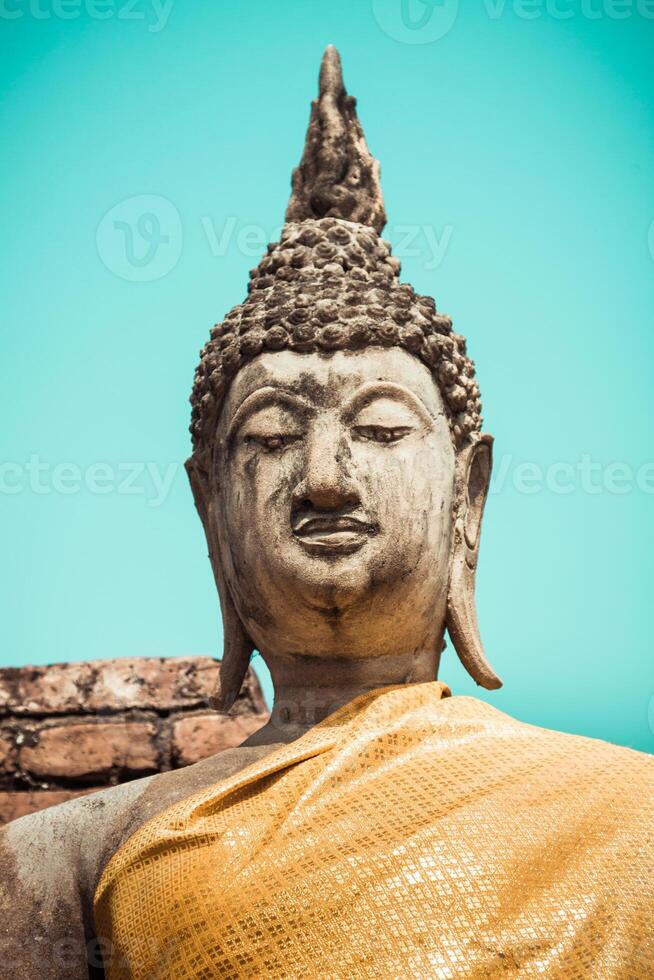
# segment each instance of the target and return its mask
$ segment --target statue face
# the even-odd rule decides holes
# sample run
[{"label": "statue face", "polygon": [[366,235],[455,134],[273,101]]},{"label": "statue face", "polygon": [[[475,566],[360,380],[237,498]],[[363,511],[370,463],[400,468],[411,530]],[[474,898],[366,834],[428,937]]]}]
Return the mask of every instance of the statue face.
[{"label": "statue face", "polygon": [[216,469],[212,477],[209,504],[209,523],[234,602],[248,634],[265,657],[266,653],[361,658],[399,651],[406,653],[439,644],[444,620],[449,571],[455,455],[440,394],[428,370],[407,352],[396,348],[325,354],[282,351],[263,354],[244,366],[233,381],[219,419]]}]

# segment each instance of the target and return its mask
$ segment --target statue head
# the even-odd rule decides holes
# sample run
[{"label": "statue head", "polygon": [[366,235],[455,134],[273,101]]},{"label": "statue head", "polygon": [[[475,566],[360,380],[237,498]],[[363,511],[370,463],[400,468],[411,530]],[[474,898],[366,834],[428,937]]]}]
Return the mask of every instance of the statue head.
[{"label": "statue head", "polygon": [[466,343],[432,301],[399,281],[400,264],[379,234],[386,223],[377,163],[369,154],[352,99],[345,91],[337,51],[329,46],[321,65],[319,98],[313,103],[303,158],[293,175],[293,189],[281,237],[251,274],[248,298],[215,327],[202,352],[191,398],[193,453],[186,466],[205,531],[222,609],[225,640],[217,705],[227,711],[237,695],[254,648],[268,661],[321,658],[333,665],[399,656],[407,666],[407,680],[435,679],[446,629],[463,664],[478,684],[491,689],[502,684],[483,655],[474,604],[474,582],[482,515],[491,472],[491,437],[481,433],[480,395]]}]

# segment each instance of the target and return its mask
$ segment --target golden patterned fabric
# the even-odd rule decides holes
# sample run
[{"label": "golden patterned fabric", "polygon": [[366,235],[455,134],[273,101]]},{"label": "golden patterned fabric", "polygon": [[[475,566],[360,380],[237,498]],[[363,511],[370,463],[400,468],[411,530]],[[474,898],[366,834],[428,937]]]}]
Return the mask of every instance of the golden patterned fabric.
[{"label": "golden patterned fabric", "polygon": [[224,781],[165,810],[136,831],[106,866],[94,899],[98,935],[111,940],[114,952],[106,971],[110,980],[193,980],[212,978],[334,978],[536,978],[654,978],[654,757],[598,741],[522,724],[473,697],[449,697],[446,686],[436,682],[383,688],[357,698],[301,737]]}]

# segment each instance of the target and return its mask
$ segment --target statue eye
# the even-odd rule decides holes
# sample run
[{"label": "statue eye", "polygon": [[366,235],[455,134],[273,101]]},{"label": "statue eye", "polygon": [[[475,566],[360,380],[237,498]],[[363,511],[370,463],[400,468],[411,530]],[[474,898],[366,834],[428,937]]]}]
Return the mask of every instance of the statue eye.
[{"label": "statue eye", "polygon": [[246,444],[255,444],[266,452],[270,453],[282,451],[294,442],[298,441],[301,437],[296,434],[288,434],[258,435],[252,434],[245,437]]},{"label": "statue eye", "polygon": [[391,427],[376,425],[361,425],[355,426],[354,431],[358,438],[385,444],[389,444],[397,442],[409,434],[413,429],[409,426],[403,426]]}]

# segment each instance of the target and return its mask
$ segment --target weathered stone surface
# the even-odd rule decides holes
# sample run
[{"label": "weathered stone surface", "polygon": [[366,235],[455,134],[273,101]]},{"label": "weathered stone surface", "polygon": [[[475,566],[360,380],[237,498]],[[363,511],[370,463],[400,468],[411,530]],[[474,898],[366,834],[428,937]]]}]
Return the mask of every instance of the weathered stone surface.
[{"label": "weathered stone surface", "polygon": [[[299,166],[293,171],[292,182],[293,191],[286,212],[286,222],[302,222],[313,218],[336,217],[374,228],[380,235],[386,222],[386,215],[380,183],[380,166],[368,150],[362,128],[357,116],[355,100],[348,96],[343,80],[340,56],[334,46],[328,45],[321,65],[319,98],[313,102],[303,155]],[[352,174],[358,175],[354,182]]]},{"label": "weathered stone surface", "polygon": [[69,790],[35,791],[28,791],[16,793],[12,792],[0,792],[0,824],[6,823],[10,821],[77,797],[86,795],[106,787],[98,786]]},{"label": "weathered stone surface", "polygon": [[56,726],[47,728],[39,733],[37,744],[33,746],[25,745],[19,750],[19,762],[21,769],[41,779],[83,779],[107,777],[116,772],[134,777],[145,772],[157,771],[159,767],[159,757],[155,743],[156,729],[152,724],[140,722],[111,722],[107,723],[88,723]]},{"label": "weathered stone surface", "polygon": [[183,766],[195,763],[225,749],[238,746],[252,733],[262,727],[266,716],[242,715],[234,717],[225,717],[215,714],[192,714],[174,722],[172,737],[172,756],[176,765]]}]

